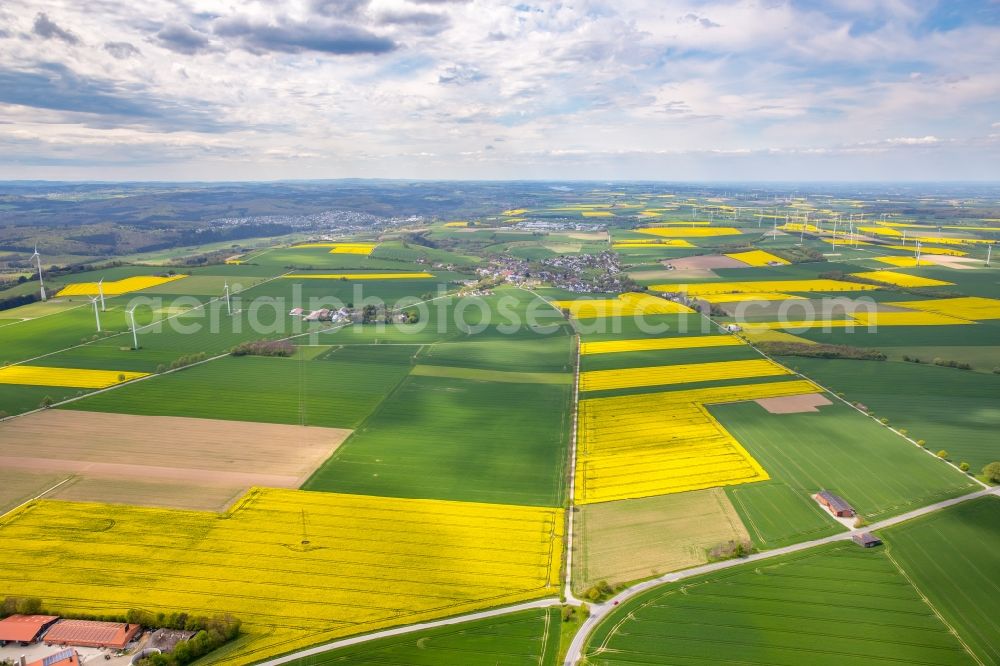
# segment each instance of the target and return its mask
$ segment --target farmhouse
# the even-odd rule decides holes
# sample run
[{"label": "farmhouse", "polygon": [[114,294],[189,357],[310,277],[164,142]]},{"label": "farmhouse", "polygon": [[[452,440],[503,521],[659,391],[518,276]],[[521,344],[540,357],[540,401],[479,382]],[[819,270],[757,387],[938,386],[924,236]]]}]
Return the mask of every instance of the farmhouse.
[{"label": "farmhouse", "polygon": [[854,517],[856,514],[855,510],[842,498],[826,490],[822,490],[814,496],[817,501],[828,509],[834,516],[838,517],[847,518]]},{"label": "farmhouse", "polygon": [[12,643],[26,645],[37,640],[43,632],[60,618],[56,616],[34,615],[13,615],[0,621],[0,646]]},{"label": "farmhouse", "polygon": [[45,643],[50,645],[54,644],[84,647],[122,649],[141,631],[141,625],[133,624],[80,620],[61,620],[54,625],[44,637]]},{"label": "farmhouse", "polygon": [[870,533],[866,532],[852,534],[852,540],[857,544],[865,548],[871,548],[882,544],[881,540]]},{"label": "farmhouse", "polygon": [[80,662],[78,653],[73,649],[66,649],[39,660],[20,665],[23,666],[79,666]]}]

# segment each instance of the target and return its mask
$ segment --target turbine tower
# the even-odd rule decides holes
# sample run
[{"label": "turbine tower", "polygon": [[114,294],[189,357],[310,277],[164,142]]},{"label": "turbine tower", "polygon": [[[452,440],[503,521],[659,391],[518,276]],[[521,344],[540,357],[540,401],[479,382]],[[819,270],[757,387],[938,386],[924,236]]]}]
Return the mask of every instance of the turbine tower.
[{"label": "turbine tower", "polygon": [[126,310],[131,326],[131,330],[133,334],[134,347],[135,351],[139,349],[139,347],[137,335],[137,331],[135,323],[134,315],[135,305],[130,309]]},{"label": "turbine tower", "polygon": [[34,252],[31,258],[36,260],[37,262],[38,273],[40,285],[40,295],[42,302],[47,300],[46,292],[44,286],[42,275],[42,267],[39,253],[37,249],[37,243],[34,248]]},{"label": "turbine tower", "polygon": [[225,292],[225,298],[227,306],[228,315],[232,316],[231,298],[229,285],[227,280],[224,284]]},{"label": "turbine tower", "polygon": [[101,311],[106,311],[105,305],[105,301],[103,289],[103,278],[101,278],[98,283],[99,296],[101,305]]},{"label": "turbine tower", "polygon": [[91,300],[94,310],[95,317],[96,323],[96,329],[98,333],[102,332],[100,317],[99,311],[97,305],[99,299],[93,296]]}]

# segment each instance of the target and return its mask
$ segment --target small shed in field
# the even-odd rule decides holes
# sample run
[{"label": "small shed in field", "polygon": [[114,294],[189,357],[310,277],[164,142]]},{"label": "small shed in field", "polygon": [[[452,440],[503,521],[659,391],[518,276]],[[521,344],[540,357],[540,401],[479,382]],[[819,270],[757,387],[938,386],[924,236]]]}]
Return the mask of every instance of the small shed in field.
[{"label": "small shed in field", "polygon": [[882,544],[882,540],[867,532],[852,534],[852,540],[861,547],[868,548],[874,547]]}]

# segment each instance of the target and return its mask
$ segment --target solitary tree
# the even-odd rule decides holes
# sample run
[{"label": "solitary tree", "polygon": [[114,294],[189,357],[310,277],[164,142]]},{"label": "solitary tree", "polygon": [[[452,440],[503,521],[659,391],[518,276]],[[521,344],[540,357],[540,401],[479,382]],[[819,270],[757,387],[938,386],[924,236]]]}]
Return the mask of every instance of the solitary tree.
[{"label": "solitary tree", "polygon": [[986,465],[983,469],[983,474],[987,481],[993,483],[1000,483],[1000,461],[995,461]]},{"label": "solitary tree", "polygon": [[947,459],[948,457],[948,453],[947,451],[942,449],[938,451],[936,455],[940,458],[943,459]]},{"label": "solitary tree", "polygon": [[970,468],[970,466],[968,462],[962,461],[959,466],[959,469],[964,472],[968,472]]}]

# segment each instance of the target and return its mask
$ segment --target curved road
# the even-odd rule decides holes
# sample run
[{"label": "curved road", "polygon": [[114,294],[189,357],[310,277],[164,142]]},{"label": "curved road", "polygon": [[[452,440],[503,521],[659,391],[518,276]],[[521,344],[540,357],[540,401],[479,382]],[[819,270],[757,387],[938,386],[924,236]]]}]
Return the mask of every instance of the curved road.
[{"label": "curved road", "polygon": [[598,624],[618,605],[652,588],[665,584],[682,580],[703,574],[800,551],[824,544],[850,539],[853,533],[875,531],[961,503],[991,494],[1000,496],[1000,488],[990,488],[967,495],[926,506],[907,513],[866,526],[861,529],[751,555],[744,558],[721,561],[666,575],[636,585],[625,590],[606,602],[591,607],[591,615],[584,623],[573,639],[564,662],[564,666],[574,666],[581,660],[583,648],[587,640]]}]

